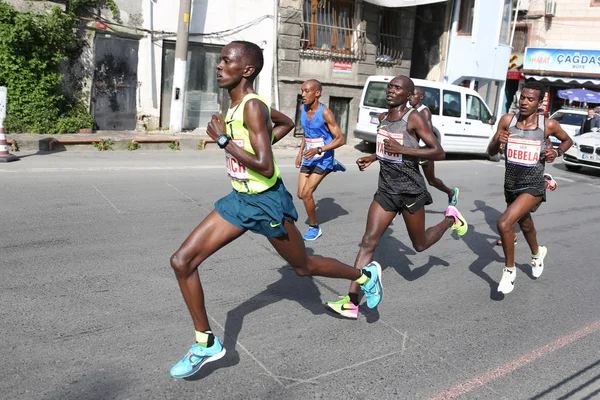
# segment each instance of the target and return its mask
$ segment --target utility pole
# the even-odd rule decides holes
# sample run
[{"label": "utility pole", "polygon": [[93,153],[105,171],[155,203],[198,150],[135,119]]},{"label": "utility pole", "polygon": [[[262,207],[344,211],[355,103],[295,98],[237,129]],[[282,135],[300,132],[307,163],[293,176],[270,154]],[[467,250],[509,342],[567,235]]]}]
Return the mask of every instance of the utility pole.
[{"label": "utility pole", "polygon": [[180,0],[179,19],[176,44],[173,83],[173,89],[171,101],[170,116],[170,132],[173,133],[181,132],[183,123],[185,92],[185,87],[187,64],[189,29],[191,6],[191,0]]},{"label": "utility pole", "polygon": [[6,114],[7,96],[7,87],[0,87],[0,162],[9,162],[18,160],[19,158],[9,153],[9,148],[5,133],[4,132],[4,125],[3,125]]}]

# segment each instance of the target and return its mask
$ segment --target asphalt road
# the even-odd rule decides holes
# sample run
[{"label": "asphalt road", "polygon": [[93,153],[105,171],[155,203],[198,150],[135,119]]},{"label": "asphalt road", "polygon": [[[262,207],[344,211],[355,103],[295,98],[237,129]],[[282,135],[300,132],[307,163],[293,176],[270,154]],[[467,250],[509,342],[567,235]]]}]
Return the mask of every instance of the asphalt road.
[{"label": "asphalt road", "polygon": [[[600,399],[600,297],[597,247],[600,230],[600,172],[570,173],[559,163],[546,168],[556,177],[558,188],[534,215],[539,241],[549,248],[544,275],[535,281],[530,275],[529,250],[520,233],[516,251],[518,271],[515,291],[502,297],[496,291],[503,264],[501,248],[494,245],[496,220],[505,207],[502,191],[503,164],[469,158],[456,158],[436,163],[437,174],[449,185],[461,187],[459,207],[471,226],[462,239],[447,233],[438,244],[419,254],[413,250],[401,217],[396,219],[381,241],[375,257],[384,268],[385,297],[377,311],[362,312],[357,321],[339,320],[324,311],[322,303],[347,292],[347,282],[326,278],[298,278],[262,237],[248,233],[216,254],[200,267],[213,331],[224,341],[228,353],[222,360],[208,365],[192,380],[174,380],[168,370],[185,354],[193,340],[193,327],[169,264],[169,257],[209,211],[216,199],[230,191],[222,153],[218,149],[203,151],[27,154],[20,161],[0,166],[0,397],[8,399],[563,399]],[[337,153],[350,170],[327,177],[315,195],[324,237],[307,245],[308,252],[335,257],[352,264],[366,223],[366,213],[376,187],[378,166],[361,173],[351,164],[360,153],[350,148]],[[292,150],[279,150],[278,159],[287,188],[295,194],[297,177]],[[432,188],[435,203],[427,207],[427,226],[441,220],[446,196]],[[298,199],[299,229],[305,231],[306,213]]]}]

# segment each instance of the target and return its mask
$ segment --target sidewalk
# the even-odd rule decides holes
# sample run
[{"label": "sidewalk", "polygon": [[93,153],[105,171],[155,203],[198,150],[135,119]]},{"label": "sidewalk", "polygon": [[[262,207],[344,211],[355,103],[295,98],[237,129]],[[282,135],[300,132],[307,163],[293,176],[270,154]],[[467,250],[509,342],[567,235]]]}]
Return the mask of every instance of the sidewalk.
[{"label": "sidewalk", "polygon": [[[16,141],[17,151],[11,150],[10,152],[18,156],[20,152],[49,152],[52,146],[52,152],[72,152],[99,151],[92,143],[67,143],[50,143],[56,140],[71,141],[88,141],[92,139],[110,141],[109,151],[128,151],[132,141],[139,141],[137,150],[152,151],[173,151],[173,141],[178,141],[179,150],[201,150],[202,142],[211,138],[202,130],[189,131],[172,135],[166,131],[147,132],[127,131],[99,131],[89,134],[63,134],[59,135],[41,134],[6,134],[8,141]],[[290,133],[286,137],[276,144],[274,148],[285,149],[298,149],[301,143],[301,138],[295,137]],[[349,136],[346,145],[341,149],[350,147],[362,149],[363,145],[361,140]],[[165,140],[159,143],[143,143],[146,139],[155,140]],[[209,150],[216,147],[215,143],[208,142],[205,149]]]},{"label": "sidewalk", "polygon": [[[110,150],[119,151],[129,151],[131,141],[138,141],[138,149],[162,151],[172,151],[174,141],[178,141],[179,150],[200,150],[204,140],[210,140],[209,135],[199,130],[189,132],[183,132],[173,135],[165,131],[148,132],[126,131],[99,131],[89,134],[63,134],[59,135],[41,134],[6,134],[8,141],[16,141],[17,151],[11,150],[11,153],[38,151],[43,152],[49,152],[52,146],[52,152],[70,151],[99,151],[92,143],[80,143],[72,142],[58,143],[54,141],[75,141],[86,142],[94,139],[99,140],[110,141]],[[282,148],[297,148],[301,142],[301,138],[295,138],[290,134],[275,146]],[[143,143],[147,140],[165,140],[159,143]],[[215,147],[216,143],[207,143],[205,148]]]}]

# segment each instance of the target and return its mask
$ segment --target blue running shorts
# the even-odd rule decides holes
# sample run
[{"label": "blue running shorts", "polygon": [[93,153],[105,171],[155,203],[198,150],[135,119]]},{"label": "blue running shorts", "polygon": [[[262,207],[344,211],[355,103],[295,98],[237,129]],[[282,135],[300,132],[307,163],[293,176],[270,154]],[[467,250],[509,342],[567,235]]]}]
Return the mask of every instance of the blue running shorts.
[{"label": "blue running shorts", "polygon": [[226,196],[220,199],[215,202],[215,208],[219,215],[232,224],[239,228],[249,230],[267,237],[278,237],[288,234],[283,223],[284,219],[293,222],[298,221],[298,215],[291,195],[286,189],[281,179],[277,181],[273,186],[265,191],[257,194],[252,194],[240,193],[234,190]]}]

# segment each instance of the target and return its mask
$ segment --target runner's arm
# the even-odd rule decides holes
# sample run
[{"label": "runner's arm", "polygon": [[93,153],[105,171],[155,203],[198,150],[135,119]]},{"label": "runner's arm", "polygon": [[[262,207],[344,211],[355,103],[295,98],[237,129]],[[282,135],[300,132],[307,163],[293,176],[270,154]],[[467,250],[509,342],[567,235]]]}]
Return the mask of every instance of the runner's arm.
[{"label": "runner's arm", "polygon": [[501,118],[498,124],[497,131],[490,141],[487,150],[488,155],[494,156],[500,152],[500,148],[502,141],[500,140],[501,136],[505,136],[508,132],[509,125],[511,120],[513,116],[512,114],[504,114]]},{"label": "runner's arm", "polygon": [[271,137],[272,131],[269,112],[265,104],[256,99],[251,99],[245,104],[244,111],[244,123],[249,132],[250,142],[256,154],[252,154],[246,151],[231,141],[224,148],[240,162],[253,171],[267,178],[271,178],[274,173],[274,166],[272,149],[271,144]]},{"label": "runner's arm", "polygon": [[341,147],[344,143],[344,138],[340,128],[335,120],[334,114],[328,107],[324,107],[323,112],[323,116],[325,123],[326,128],[332,133],[333,139],[331,142],[322,147],[322,150],[325,151],[332,150]]},{"label": "runner's arm", "polygon": [[[550,119],[546,119],[546,137],[553,136],[560,140],[561,142],[558,148],[562,153],[566,152],[573,144],[571,137],[565,132],[557,121]],[[551,148],[547,149],[555,153],[555,157],[551,160],[546,160],[552,162],[559,154],[556,149]]]},{"label": "runner's arm", "polygon": [[420,113],[424,116],[424,117],[428,123],[432,131],[433,131],[432,119],[432,115],[429,109],[427,108]]},{"label": "runner's arm", "polygon": [[290,118],[284,114],[275,109],[271,109],[271,119],[274,125],[272,131],[274,135],[273,144],[277,143],[280,140],[288,134],[295,126],[294,122]]},{"label": "runner's arm", "polygon": [[408,132],[415,132],[420,139],[425,143],[427,147],[421,148],[410,148],[406,147],[402,153],[406,155],[422,158],[434,161],[445,159],[445,153],[442,148],[440,143],[435,136],[430,125],[422,114],[418,112],[414,112],[409,115],[408,122]]}]

